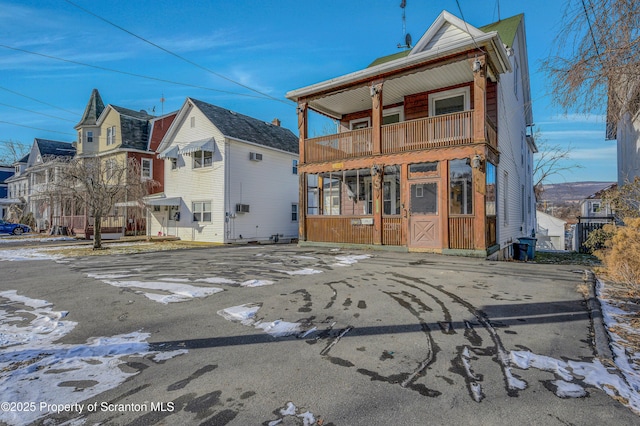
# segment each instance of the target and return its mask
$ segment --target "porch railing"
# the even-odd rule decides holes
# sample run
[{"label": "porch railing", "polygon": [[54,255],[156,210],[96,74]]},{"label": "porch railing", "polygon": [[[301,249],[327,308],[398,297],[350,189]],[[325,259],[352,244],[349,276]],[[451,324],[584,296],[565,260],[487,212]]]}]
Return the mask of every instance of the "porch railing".
[{"label": "porch railing", "polygon": [[373,221],[373,216],[308,216],[306,219],[306,225],[307,239],[310,241],[340,243],[367,244],[374,244],[374,225],[363,224],[363,218],[365,224]]},{"label": "porch railing", "polygon": [[474,239],[474,222],[475,218],[472,216],[455,216],[449,218],[449,247],[452,249],[465,249],[470,250],[475,248]]},{"label": "porch railing", "polygon": [[401,216],[382,216],[382,245],[403,245],[403,233],[402,220]]},{"label": "porch railing", "polygon": [[[381,154],[385,154],[469,144],[473,142],[473,110],[419,119],[384,125],[381,128]],[[372,128],[366,128],[313,138],[305,139],[305,156],[304,161],[308,163],[323,162],[373,155]],[[492,147],[497,148],[497,130],[495,124],[487,117],[485,121],[485,139]]]}]

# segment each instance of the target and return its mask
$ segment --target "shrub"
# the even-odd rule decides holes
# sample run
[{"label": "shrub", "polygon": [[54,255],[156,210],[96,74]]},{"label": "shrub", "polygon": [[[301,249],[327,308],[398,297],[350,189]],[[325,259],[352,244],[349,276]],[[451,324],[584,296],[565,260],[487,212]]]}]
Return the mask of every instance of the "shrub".
[{"label": "shrub", "polygon": [[611,237],[605,239],[605,248],[595,251],[595,254],[602,262],[604,266],[604,273],[610,280],[624,284],[636,293],[640,293],[640,218],[627,218],[625,221],[625,226],[607,225],[602,229],[603,233]]}]

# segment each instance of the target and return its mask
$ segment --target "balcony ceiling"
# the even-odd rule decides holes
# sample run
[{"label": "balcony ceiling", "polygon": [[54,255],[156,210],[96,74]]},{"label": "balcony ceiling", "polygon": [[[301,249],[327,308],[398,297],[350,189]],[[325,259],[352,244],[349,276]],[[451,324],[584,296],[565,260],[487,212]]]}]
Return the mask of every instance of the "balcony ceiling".
[{"label": "balcony ceiling", "polygon": [[[469,62],[465,60],[395,77],[387,77],[384,82],[383,89],[383,102],[384,106],[402,103],[406,95],[415,94],[473,81],[473,74]],[[372,109],[372,103],[370,92],[370,83],[366,82],[361,85],[339,91],[307,102],[309,107],[318,112],[339,119],[345,114]]]}]

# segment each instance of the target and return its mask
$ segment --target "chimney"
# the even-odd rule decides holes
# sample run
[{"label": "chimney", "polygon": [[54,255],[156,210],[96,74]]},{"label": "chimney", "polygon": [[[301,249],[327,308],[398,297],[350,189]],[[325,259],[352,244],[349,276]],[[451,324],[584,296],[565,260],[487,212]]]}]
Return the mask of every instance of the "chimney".
[{"label": "chimney", "polygon": [[280,127],[281,126],[281,122],[278,118],[274,118],[272,122],[272,125]]}]

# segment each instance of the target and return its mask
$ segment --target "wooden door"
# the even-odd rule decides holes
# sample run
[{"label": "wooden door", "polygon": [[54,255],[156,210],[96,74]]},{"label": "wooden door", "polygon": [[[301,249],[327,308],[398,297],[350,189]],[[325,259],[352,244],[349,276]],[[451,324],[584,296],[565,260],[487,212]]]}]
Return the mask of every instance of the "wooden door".
[{"label": "wooden door", "polygon": [[409,235],[408,242],[409,248],[425,249],[437,248],[441,248],[441,233],[439,199],[439,180],[435,179],[428,179],[430,180],[409,181]]}]

